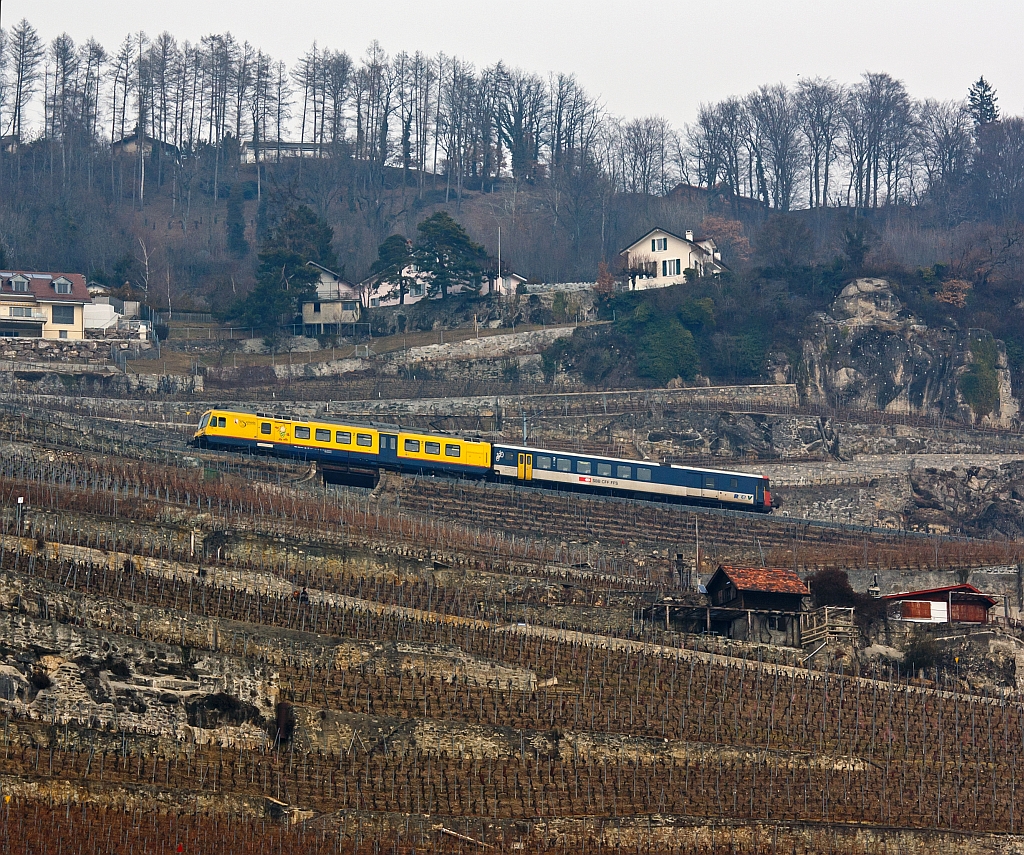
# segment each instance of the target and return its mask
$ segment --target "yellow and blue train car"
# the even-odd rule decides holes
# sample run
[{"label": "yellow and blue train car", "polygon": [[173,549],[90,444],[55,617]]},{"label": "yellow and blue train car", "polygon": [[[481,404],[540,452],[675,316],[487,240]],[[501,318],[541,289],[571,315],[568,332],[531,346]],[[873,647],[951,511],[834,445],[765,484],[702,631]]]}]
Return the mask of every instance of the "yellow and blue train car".
[{"label": "yellow and blue train car", "polygon": [[379,469],[425,473],[486,477],[491,470],[491,447],[489,443],[471,438],[323,420],[302,420],[266,413],[254,413],[217,409],[204,413],[192,442],[200,447],[249,452],[316,462],[326,470],[362,472],[369,473]]}]

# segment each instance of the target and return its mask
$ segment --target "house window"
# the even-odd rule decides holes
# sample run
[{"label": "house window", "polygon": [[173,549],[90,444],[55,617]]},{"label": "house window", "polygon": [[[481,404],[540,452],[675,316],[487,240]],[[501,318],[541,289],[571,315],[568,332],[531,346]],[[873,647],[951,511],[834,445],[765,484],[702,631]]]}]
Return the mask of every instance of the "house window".
[{"label": "house window", "polygon": [[409,296],[416,297],[422,297],[424,292],[423,284],[414,284],[409,287]]},{"label": "house window", "polygon": [[535,468],[547,470],[550,470],[552,466],[552,457],[540,455],[535,458]]},{"label": "house window", "polygon": [[60,278],[53,282],[56,293],[61,294],[71,294],[72,290],[72,284],[68,279]]},{"label": "house window", "polygon": [[296,426],[294,430],[294,434],[296,439],[310,439],[310,428],[306,427]]},{"label": "house window", "polygon": [[592,470],[592,465],[590,461],[577,461],[577,472],[581,474],[590,474]]},{"label": "house window", "polygon": [[625,465],[618,465],[617,468],[617,478],[622,479],[631,479],[631,471],[632,467]]},{"label": "house window", "polygon": [[33,309],[30,307],[10,307],[9,317],[31,318],[33,315]]},{"label": "house window", "polygon": [[662,260],[662,276],[665,277],[676,276],[680,275],[681,269],[681,263],[680,259],[674,259],[670,260]]},{"label": "house window", "polygon": [[440,455],[440,443],[436,442],[425,442],[424,446],[424,450],[426,454],[435,455]]},{"label": "house window", "polygon": [[325,442],[329,443],[331,440],[331,431],[328,429],[315,429],[315,439],[319,442]]},{"label": "house window", "polygon": [[52,307],[52,322],[55,324],[60,324],[73,325],[75,322],[75,311],[74,306],[58,306],[56,305]]},{"label": "house window", "polygon": [[657,238],[651,240],[651,248],[653,252],[662,251],[667,251],[667,238]]},{"label": "house window", "polygon": [[380,299],[378,298],[371,298],[370,301],[370,306],[373,307],[379,307],[380,303]]},{"label": "house window", "polygon": [[260,428],[261,434],[267,435],[271,435],[271,424],[266,422],[262,422]]},{"label": "house window", "polygon": [[342,306],[343,311],[348,312],[353,312],[357,310],[357,305],[356,301],[343,301]]},{"label": "house window", "polygon": [[557,470],[561,472],[567,472],[571,471],[571,460],[566,458],[557,458]]},{"label": "house window", "polygon": [[359,446],[368,447],[372,447],[373,441],[371,435],[367,434],[357,434],[356,439],[356,444]]},{"label": "house window", "polygon": [[350,445],[352,441],[352,436],[351,432],[343,431],[336,431],[336,442],[339,444]]},{"label": "house window", "polygon": [[313,313],[318,315],[321,311],[321,303],[317,302],[313,302]]},{"label": "house window", "polygon": [[638,467],[637,470],[637,479],[643,481],[648,481],[648,482],[652,480],[652,470],[648,468]]},{"label": "house window", "polygon": [[11,279],[12,290],[16,292],[28,292],[28,281],[25,277],[17,276]]},{"label": "house window", "polygon": [[418,453],[420,452],[420,441],[412,439],[405,439],[403,445],[405,452]]},{"label": "house window", "polygon": [[461,456],[461,447],[456,444],[445,444],[445,456],[449,457],[458,458]]},{"label": "house window", "polygon": [[612,468],[611,464],[603,463],[597,463],[597,474],[600,476],[611,476],[612,472]]},{"label": "house window", "polygon": [[68,331],[66,330],[59,330],[59,338],[62,339],[67,339],[68,337]]}]

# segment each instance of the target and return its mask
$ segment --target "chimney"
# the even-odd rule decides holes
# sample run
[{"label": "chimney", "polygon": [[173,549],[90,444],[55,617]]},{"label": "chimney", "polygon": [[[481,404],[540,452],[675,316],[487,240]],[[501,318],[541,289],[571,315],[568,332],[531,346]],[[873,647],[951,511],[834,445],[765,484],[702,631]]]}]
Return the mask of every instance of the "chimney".
[{"label": "chimney", "polygon": [[693,242],[694,235],[692,230],[686,230],[684,234],[685,234],[685,239],[688,241]]}]

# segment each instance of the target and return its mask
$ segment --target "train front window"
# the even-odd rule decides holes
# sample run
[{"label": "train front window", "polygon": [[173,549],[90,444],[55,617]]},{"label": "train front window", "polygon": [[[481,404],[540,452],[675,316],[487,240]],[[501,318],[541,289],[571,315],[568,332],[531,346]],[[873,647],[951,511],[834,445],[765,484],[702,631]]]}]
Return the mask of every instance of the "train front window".
[{"label": "train front window", "polygon": [[199,430],[203,430],[208,424],[210,419],[210,413],[205,413],[202,417],[199,427]]}]

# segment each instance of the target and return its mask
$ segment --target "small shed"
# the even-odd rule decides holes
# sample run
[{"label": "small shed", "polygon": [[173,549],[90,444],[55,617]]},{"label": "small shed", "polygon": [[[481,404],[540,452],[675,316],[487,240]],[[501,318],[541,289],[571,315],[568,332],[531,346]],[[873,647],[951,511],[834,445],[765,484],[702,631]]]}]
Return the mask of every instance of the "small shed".
[{"label": "small shed", "polygon": [[963,623],[984,624],[988,622],[989,610],[999,602],[994,598],[983,593],[972,585],[964,584],[890,594],[883,597],[889,604],[889,618],[921,623]]},{"label": "small shed", "polygon": [[706,617],[708,629],[738,640],[788,644],[795,646],[800,645],[798,617],[803,610],[803,599],[810,593],[806,584],[792,571],[784,568],[740,567],[721,565],[706,584],[708,603]]}]

